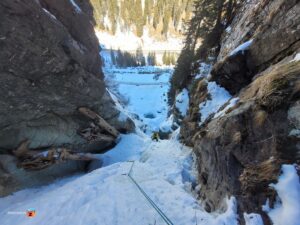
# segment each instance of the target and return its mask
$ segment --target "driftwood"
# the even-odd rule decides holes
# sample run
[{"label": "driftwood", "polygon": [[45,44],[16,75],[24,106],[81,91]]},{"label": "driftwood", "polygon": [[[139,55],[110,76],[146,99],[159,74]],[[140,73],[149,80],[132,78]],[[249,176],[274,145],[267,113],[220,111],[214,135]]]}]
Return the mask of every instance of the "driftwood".
[{"label": "driftwood", "polygon": [[76,153],[75,153],[68,149],[64,148],[53,148],[49,150],[46,154],[40,151],[31,151],[29,148],[30,141],[26,140],[22,142],[16,150],[13,150],[13,154],[20,160],[19,166],[27,170],[39,170],[44,169],[54,164],[61,163],[62,163],[68,160],[83,161],[90,161],[95,159],[92,154],[86,153],[88,154]]},{"label": "driftwood", "polygon": [[25,140],[20,143],[20,144],[17,148],[17,149],[12,151],[14,155],[18,158],[27,158],[33,156],[35,154],[37,154],[33,151],[30,151],[29,146],[30,142],[29,140]]},{"label": "driftwood", "polygon": [[113,142],[115,141],[115,138],[111,136],[103,134],[102,134],[96,129],[92,128],[87,128],[83,130],[79,131],[79,134],[84,138],[90,142],[98,141]]},{"label": "driftwood", "polygon": [[44,169],[54,164],[61,163],[62,163],[68,160],[81,161],[91,161],[95,159],[92,154],[87,154],[75,153],[68,149],[64,148],[59,148],[55,149],[53,148],[48,151],[46,156],[41,154],[38,154],[33,157],[27,159],[20,163],[21,167],[27,170],[39,170]]},{"label": "driftwood", "polygon": [[117,138],[119,136],[119,132],[112,126],[107,122],[100,116],[96,113],[89,109],[85,107],[81,107],[80,109],[79,107],[79,112],[87,117],[91,119],[101,128],[110,134],[114,137]]}]

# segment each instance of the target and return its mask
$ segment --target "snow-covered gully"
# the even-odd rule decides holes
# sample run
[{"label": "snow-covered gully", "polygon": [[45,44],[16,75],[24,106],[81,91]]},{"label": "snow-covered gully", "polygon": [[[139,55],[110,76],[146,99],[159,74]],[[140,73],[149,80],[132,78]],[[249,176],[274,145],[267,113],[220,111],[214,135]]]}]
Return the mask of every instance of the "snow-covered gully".
[{"label": "snow-covered gully", "polygon": [[[109,93],[114,96],[118,108],[122,108],[121,120],[131,115],[137,125],[136,133],[123,135],[117,146],[112,150],[98,157],[103,160],[103,167],[88,174],[60,180],[48,186],[36,189],[23,190],[0,200],[0,209],[1,225],[20,224],[66,225],[64,224],[91,225],[95,224],[104,225],[132,225],[167,224],[164,219],[142,194],[137,187],[126,175],[130,171],[131,161],[135,161],[131,175],[138,184],[161,211],[176,225],[203,224],[236,224],[235,198],[228,199],[228,211],[222,214],[210,214],[204,211],[191,191],[195,183],[195,176],[192,150],[182,145],[178,140],[178,130],[173,133],[171,139],[154,142],[150,138],[152,131],[156,130],[167,121],[167,109],[166,93],[169,85],[156,85],[168,81],[172,70],[163,68],[146,68],[117,70],[110,71],[105,67],[106,77],[114,87]],[[25,211],[29,208],[36,208],[37,216],[32,220],[25,219],[21,216],[6,215],[11,211]],[[128,100],[125,109],[114,95],[119,95]],[[115,85],[118,81],[148,84],[150,85],[129,85],[125,83]],[[147,118],[147,114],[152,114],[155,118]]]},{"label": "snow-covered gully", "polygon": [[[168,82],[172,69],[145,67],[137,69],[118,69],[104,68],[109,85],[108,90],[116,103],[116,107],[121,110],[120,120],[131,117],[136,125],[136,133],[121,135],[120,141],[116,147],[107,153],[98,156],[103,162],[103,167],[85,175],[80,174],[73,177],[59,180],[52,184],[41,188],[23,190],[0,200],[0,211],[1,225],[19,224],[24,225],[64,225],[68,224],[81,225],[161,225],[165,224],[188,225],[238,225],[235,197],[227,198],[227,211],[218,213],[207,213],[200,204],[192,190],[198,190],[196,179],[196,169],[194,163],[194,157],[191,149],[182,145],[178,140],[179,130],[173,131],[170,139],[157,142],[151,141],[151,133],[161,128],[170,130],[168,114],[167,98],[166,93],[168,89],[168,85],[156,85],[163,82]],[[30,208],[36,208],[37,216],[33,219],[27,219],[22,215],[9,215],[8,212],[23,212]],[[260,218],[248,213],[245,217],[247,224],[257,224]],[[126,103],[122,105],[116,96],[121,96]],[[131,83],[141,83],[150,85],[131,85]],[[274,218],[277,214],[271,211]]]}]

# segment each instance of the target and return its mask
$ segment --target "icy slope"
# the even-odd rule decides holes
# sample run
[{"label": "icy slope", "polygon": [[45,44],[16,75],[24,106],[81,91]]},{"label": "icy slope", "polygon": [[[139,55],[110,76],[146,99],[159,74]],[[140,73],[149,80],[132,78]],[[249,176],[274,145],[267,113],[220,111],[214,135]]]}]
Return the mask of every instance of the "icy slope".
[{"label": "icy slope", "polygon": [[[125,97],[130,101],[123,111],[124,115],[134,116],[138,128],[135,134],[123,135],[118,145],[112,150],[100,156],[104,163],[103,167],[88,174],[75,176],[71,178],[60,180],[51,185],[36,189],[23,190],[5,198],[0,199],[0,225],[64,225],[68,224],[79,225],[155,225],[166,224],[137,188],[127,175],[132,165],[128,160],[134,160],[132,176],[156,204],[174,224],[179,225],[222,225],[236,225],[236,206],[233,197],[228,202],[228,211],[222,214],[207,214],[199,204],[191,191],[191,186],[195,186],[195,180],[192,150],[181,145],[177,139],[178,129],[169,140],[162,140],[156,143],[150,139],[151,132],[159,127],[167,118],[167,106],[165,94],[168,88],[168,81],[171,71],[164,68],[142,68],[120,70],[114,69],[106,70],[106,76],[113,84],[114,90],[109,91],[113,94]],[[11,214],[24,212],[30,208],[34,208],[37,213],[36,217],[29,219],[23,214]],[[147,114],[154,114],[155,118],[148,118]],[[147,134],[142,132],[139,127],[144,128]],[[118,102],[117,108],[121,109],[122,105]],[[117,101],[115,95],[113,100]]]},{"label": "icy slope", "polygon": [[[87,225],[97,224],[102,225],[132,225],[165,224],[158,214],[151,206],[126,175],[132,164],[128,162],[120,162],[102,168],[83,176],[79,176],[59,181],[49,186],[38,189],[25,190],[0,200],[0,211],[1,225],[22,224],[64,225],[64,224]],[[196,220],[201,224],[235,224],[235,207],[233,199],[229,202],[231,207],[227,213],[215,217],[203,211],[189,191],[191,183],[194,179],[191,172],[191,150],[181,146],[175,139],[152,143],[148,138],[139,144],[142,149],[147,147],[140,159],[135,162],[132,175],[150,197],[175,224],[182,225],[196,224]],[[7,212],[18,211],[23,212],[30,208],[36,208],[37,216],[31,220],[23,215],[8,215]]]}]

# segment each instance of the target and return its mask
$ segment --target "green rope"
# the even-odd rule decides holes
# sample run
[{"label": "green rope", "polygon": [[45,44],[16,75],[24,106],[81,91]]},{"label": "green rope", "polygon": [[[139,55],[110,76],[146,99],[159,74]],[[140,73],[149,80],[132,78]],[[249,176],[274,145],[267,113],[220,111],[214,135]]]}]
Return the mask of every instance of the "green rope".
[{"label": "green rope", "polygon": [[151,199],[140,186],[131,175],[133,168],[134,162],[133,160],[131,168],[128,174],[128,176],[131,180],[137,187],[139,190],[144,196],[152,206],[158,213],[166,223],[168,225],[175,225],[172,222],[162,211]]}]

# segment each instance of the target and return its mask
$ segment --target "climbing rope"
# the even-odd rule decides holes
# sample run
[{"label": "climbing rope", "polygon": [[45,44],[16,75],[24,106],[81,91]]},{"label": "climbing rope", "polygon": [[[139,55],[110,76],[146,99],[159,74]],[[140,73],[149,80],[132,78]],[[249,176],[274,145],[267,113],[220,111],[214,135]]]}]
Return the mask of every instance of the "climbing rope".
[{"label": "climbing rope", "polygon": [[134,161],[130,161],[132,162],[132,165],[128,174],[127,175],[132,182],[136,185],[139,190],[144,196],[151,205],[158,213],[166,223],[168,225],[175,225],[172,222],[162,211],[151,199],[141,187],[135,180],[131,175],[132,171],[133,171]]}]

